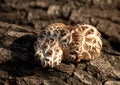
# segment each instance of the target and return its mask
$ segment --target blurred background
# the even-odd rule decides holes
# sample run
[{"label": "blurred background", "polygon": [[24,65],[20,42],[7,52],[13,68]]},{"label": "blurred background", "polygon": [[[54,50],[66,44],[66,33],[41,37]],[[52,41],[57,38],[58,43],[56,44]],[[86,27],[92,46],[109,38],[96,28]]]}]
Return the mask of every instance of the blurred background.
[{"label": "blurred background", "polygon": [[12,24],[15,24],[26,27],[26,29],[34,30],[38,32],[43,28],[49,24],[55,22],[62,22],[66,24],[71,24],[71,25],[87,23],[96,26],[99,31],[103,33],[103,38],[104,38],[110,41],[110,43],[116,51],[120,51],[119,46],[120,48],[120,35],[119,37],[120,31],[120,2],[119,0],[113,1],[115,0],[69,0],[49,0],[51,1],[45,0],[4,0],[0,0],[0,21]]},{"label": "blurred background", "polygon": [[[54,85],[58,84],[59,85],[120,85],[120,68],[119,63],[120,65],[120,0],[0,0],[0,85]],[[40,31],[45,27],[50,24],[57,22],[61,22],[69,25],[84,24],[82,23],[90,24],[94,26],[100,31],[102,35],[103,47],[101,55],[101,58],[95,61],[87,62],[81,62],[78,64],[67,64],[63,62],[61,65],[54,69],[45,69],[43,70],[38,66],[34,63],[31,63],[32,59],[31,57],[34,56],[33,47],[32,47],[37,35],[39,35]],[[13,58],[17,58],[17,60],[15,59]],[[36,34],[35,36],[33,35]],[[24,36],[27,35],[29,36]]]}]

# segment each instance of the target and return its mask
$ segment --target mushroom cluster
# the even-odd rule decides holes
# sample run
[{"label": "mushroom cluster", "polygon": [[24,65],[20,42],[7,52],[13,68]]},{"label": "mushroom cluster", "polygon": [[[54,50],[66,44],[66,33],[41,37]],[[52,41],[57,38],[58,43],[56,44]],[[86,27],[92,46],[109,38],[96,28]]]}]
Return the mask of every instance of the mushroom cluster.
[{"label": "mushroom cluster", "polygon": [[41,31],[40,35],[34,45],[35,53],[35,57],[39,60],[40,60],[42,67],[48,67],[46,66],[53,67],[60,64],[62,60],[69,62],[79,62],[81,60],[93,60],[99,57],[102,47],[101,35],[96,28],[92,26],[87,24],[79,25],[80,24],[73,26],[69,26],[62,23],[55,23],[48,26],[42,31]]}]

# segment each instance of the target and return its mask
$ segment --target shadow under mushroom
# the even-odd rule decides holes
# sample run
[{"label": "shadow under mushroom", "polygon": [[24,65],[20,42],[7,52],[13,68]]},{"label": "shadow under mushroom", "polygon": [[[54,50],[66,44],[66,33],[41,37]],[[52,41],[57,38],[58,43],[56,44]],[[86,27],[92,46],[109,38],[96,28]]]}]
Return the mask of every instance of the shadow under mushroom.
[{"label": "shadow under mushroom", "polygon": [[34,35],[25,35],[15,40],[12,44],[5,48],[11,50],[11,57],[13,58],[5,62],[1,63],[0,64],[0,70],[2,70],[7,71],[9,75],[14,76],[21,76],[19,77],[24,76],[29,76],[34,74],[34,69],[36,66],[36,64],[34,62],[34,52],[33,45],[36,40],[36,36]]}]

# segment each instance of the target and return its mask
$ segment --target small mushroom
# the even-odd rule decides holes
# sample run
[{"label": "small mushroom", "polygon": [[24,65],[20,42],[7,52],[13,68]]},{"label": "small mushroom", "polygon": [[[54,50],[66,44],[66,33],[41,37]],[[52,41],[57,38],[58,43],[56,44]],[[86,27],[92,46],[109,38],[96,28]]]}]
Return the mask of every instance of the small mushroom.
[{"label": "small mushroom", "polygon": [[75,26],[74,25],[72,37],[73,40],[71,45],[69,45],[69,48],[65,54],[66,57],[65,58],[66,61],[70,61],[77,62],[81,60],[93,60],[99,57],[102,47],[101,35],[96,28],[92,26],[87,24],[81,25],[77,24],[79,25]]},{"label": "small mushroom", "polygon": [[35,53],[35,57],[41,62],[41,66],[44,67],[48,67],[46,66],[50,67],[53,67],[60,64],[62,60],[63,56],[63,50],[61,48],[59,40],[60,32],[61,28],[62,30],[65,25],[61,23],[54,23],[56,24],[52,24],[46,27],[40,34],[40,35],[37,40],[34,44]]}]

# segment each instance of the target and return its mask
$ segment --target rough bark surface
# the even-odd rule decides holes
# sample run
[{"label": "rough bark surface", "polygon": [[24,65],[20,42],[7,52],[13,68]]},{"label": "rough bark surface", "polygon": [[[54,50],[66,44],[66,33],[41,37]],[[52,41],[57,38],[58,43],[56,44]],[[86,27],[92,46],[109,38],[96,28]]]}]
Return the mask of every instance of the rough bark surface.
[{"label": "rough bark surface", "polygon": [[[61,0],[6,0],[0,0],[0,85],[120,85],[120,0]],[[100,31],[102,35],[103,47],[101,55],[98,59],[89,62],[83,61],[78,62],[80,63],[70,63],[62,62],[61,65],[54,68],[42,68],[39,64],[39,63],[34,60],[34,53],[33,44],[36,40],[37,37],[42,29],[49,24],[55,22],[62,22],[66,24],[70,24],[72,25],[86,23],[93,25]]]}]

